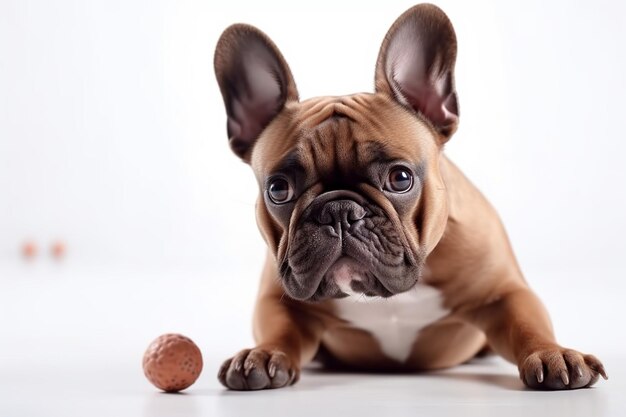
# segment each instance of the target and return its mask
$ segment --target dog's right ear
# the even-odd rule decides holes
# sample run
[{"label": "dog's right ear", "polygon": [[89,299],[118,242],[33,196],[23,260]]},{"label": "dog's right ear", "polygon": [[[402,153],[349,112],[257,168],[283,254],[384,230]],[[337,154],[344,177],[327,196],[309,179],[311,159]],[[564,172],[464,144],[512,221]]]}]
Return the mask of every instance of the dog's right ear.
[{"label": "dog's right ear", "polygon": [[214,59],[214,66],[217,80],[223,97],[227,115],[227,129],[231,150],[249,164],[251,150],[255,142],[263,130],[283,108],[287,101],[298,101],[298,93],[290,70],[279,50],[265,34],[253,26],[242,24],[235,24],[225,29],[217,44]]}]

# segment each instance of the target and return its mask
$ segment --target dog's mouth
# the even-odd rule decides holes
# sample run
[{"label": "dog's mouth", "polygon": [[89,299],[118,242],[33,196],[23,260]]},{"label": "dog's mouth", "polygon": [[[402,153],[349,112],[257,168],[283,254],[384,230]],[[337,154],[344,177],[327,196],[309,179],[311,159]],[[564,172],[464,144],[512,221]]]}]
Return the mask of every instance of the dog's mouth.
[{"label": "dog's mouth", "polygon": [[342,256],[329,268],[315,294],[322,298],[330,296],[334,296],[334,298],[341,298],[350,296],[389,297],[395,294],[386,287],[383,282],[370,271],[363,267],[360,263],[349,257]]},{"label": "dog's mouth", "polygon": [[293,270],[288,266],[282,271],[283,284],[288,295],[295,299],[306,301],[321,301],[329,299],[345,298],[350,296],[365,297],[379,297],[386,298],[410,290],[418,281],[421,268],[415,265],[404,265],[393,269],[395,273],[383,276],[367,267],[361,262],[349,256],[341,255],[331,262],[325,271],[306,276],[294,274]]}]

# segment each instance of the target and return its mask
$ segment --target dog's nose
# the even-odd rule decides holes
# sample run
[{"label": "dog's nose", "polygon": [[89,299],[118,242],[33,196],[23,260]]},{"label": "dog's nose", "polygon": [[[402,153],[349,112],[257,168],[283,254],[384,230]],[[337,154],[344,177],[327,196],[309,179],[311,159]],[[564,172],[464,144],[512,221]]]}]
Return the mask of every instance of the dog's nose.
[{"label": "dog's nose", "polygon": [[318,214],[317,219],[320,225],[331,225],[339,236],[340,235],[349,231],[354,223],[362,219],[366,216],[366,210],[359,204],[352,200],[334,200],[326,203]]}]

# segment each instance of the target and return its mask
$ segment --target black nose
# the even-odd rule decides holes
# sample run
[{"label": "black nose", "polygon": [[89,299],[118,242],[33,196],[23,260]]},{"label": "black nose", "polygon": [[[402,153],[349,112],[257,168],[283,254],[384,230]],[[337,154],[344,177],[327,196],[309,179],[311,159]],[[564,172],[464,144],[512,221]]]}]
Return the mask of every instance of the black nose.
[{"label": "black nose", "polygon": [[317,217],[318,223],[322,225],[331,225],[337,234],[340,235],[343,233],[349,232],[354,223],[362,219],[366,216],[366,210],[359,204],[352,200],[334,200],[326,203],[322,208]]}]

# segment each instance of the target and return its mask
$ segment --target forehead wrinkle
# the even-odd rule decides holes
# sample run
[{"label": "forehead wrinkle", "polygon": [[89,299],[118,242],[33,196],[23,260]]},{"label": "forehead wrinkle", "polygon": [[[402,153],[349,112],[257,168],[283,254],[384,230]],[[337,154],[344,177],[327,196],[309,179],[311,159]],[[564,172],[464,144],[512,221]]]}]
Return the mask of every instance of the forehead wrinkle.
[{"label": "forehead wrinkle", "polygon": [[[401,158],[393,156],[386,145],[380,142],[373,140],[368,140],[357,144],[357,147],[359,155],[359,161],[364,164],[368,165],[374,162],[378,162],[385,163],[394,161]],[[369,155],[366,161],[365,155]]]},{"label": "forehead wrinkle", "polygon": [[335,112],[345,115],[356,122],[361,126],[367,127],[370,132],[380,136],[384,131],[384,125],[381,121],[384,117],[380,110],[382,106],[377,106],[377,109],[373,109],[373,105],[378,97],[370,93],[361,93],[342,98],[336,105]]},{"label": "forehead wrinkle", "polygon": [[335,164],[335,159],[334,144],[336,136],[329,121],[325,121],[314,128],[304,129],[301,133],[294,151],[294,155],[306,173],[319,177],[324,176]]},{"label": "forehead wrinkle", "polygon": [[272,168],[271,166],[270,172],[287,172],[291,171],[304,170],[303,163],[302,165],[300,154],[297,149],[294,149],[285,156],[278,161]]},{"label": "forehead wrinkle", "polygon": [[325,97],[327,98],[312,99],[308,102],[303,103],[301,111],[301,127],[311,129],[315,129],[326,120],[333,115],[337,98],[335,97]]},{"label": "forehead wrinkle", "polygon": [[[336,173],[336,169],[338,166],[338,158],[339,156],[337,152],[339,139],[338,136],[336,118],[331,118],[324,121],[317,130],[319,138],[319,140],[316,144],[316,148],[318,152],[317,157],[318,164],[323,172],[318,172],[322,175],[328,177]],[[320,161],[323,164],[319,164]]]},{"label": "forehead wrinkle", "polygon": [[294,152],[298,160],[307,174],[312,175],[319,172],[317,152],[317,148],[315,144],[319,141],[319,134],[316,130],[310,129],[306,129],[306,131],[302,133],[298,141]]},{"label": "forehead wrinkle", "polygon": [[[350,162],[354,160],[355,152],[355,148],[358,144],[357,140],[354,136],[353,121],[345,118],[336,119],[336,125],[334,130],[335,138],[335,148],[336,158],[339,162],[340,167],[337,167],[343,176],[350,173],[345,170],[351,166]],[[357,162],[357,166],[360,166],[358,158],[355,162]]]},{"label": "forehead wrinkle", "polygon": [[391,162],[402,158],[401,152],[395,152],[387,145],[377,139],[366,139],[365,132],[356,133],[353,120],[341,118],[333,118],[326,121],[303,136],[297,147],[297,155],[304,169],[320,178],[327,180],[339,180],[345,177],[358,177],[361,170],[367,168],[372,162]]}]

